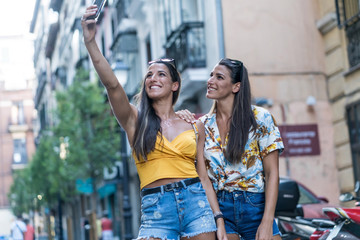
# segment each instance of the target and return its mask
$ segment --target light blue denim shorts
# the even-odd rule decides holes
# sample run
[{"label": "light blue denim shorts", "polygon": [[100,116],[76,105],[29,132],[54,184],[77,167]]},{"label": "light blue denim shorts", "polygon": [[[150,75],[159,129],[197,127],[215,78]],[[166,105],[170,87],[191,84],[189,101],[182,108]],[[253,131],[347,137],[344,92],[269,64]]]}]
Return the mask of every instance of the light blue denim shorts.
[{"label": "light blue denim shorts", "polygon": [[[141,200],[141,225],[139,230],[138,239],[148,239],[149,237],[171,240],[169,239],[178,240],[182,237],[192,237],[203,233],[214,232],[216,231],[216,226],[212,210],[211,209],[204,190],[201,183],[197,182],[187,186],[183,185],[180,187],[166,191],[162,189],[162,192],[153,193],[143,196]],[[149,190],[144,188],[142,192]]]},{"label": "light blue denim shorts", "polygon": [[[222,191],[218,191],[217,194],[220,209],[224,215],[225,227],[227,234],[239,234],[242,240],[251,240],[255,239],[256,233],[259,226],[261,222],[263,216],[265,205],[265,193],[255,193],[244,191],[239,191],[229,192],[224,190]],[[281,235],[281,234],[274,219],[273,224],[273,235]]]}]

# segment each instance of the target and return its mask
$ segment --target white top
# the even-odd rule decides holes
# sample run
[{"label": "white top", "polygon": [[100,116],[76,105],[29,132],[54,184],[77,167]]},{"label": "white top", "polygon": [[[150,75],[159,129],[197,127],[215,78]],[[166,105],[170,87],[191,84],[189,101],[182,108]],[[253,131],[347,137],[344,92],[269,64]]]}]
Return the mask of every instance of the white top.
[{"label": "white top", "polygon": [[25,224],[24,222],[20,220],[17,220],[13,222],[11,226],[12,234],[12,236],[13,240],[23,240],[23,232],[26,232],[27,229]]}]

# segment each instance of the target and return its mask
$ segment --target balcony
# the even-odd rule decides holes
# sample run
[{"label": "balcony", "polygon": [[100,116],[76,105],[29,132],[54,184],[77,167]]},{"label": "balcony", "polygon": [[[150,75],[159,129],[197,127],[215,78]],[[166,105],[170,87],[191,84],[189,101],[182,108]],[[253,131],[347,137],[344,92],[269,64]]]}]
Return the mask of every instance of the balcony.
[{"label": "balcony", "polygon": [[166,57],[175,58],[178,71],[181,72],[188,68],[201,68],[206,67],[206,56],[205,39],[204,26],[203,22],[188,22],[182,24],[177,30],[173,31],[169,37],[167,38],[167,42],[165,46],[166,50]]},{"label": "balcony", "polygon": [[29,126],[26,124],[9,124],[8,131],[11,133],[24,133],[28,131],[29,130]]}]

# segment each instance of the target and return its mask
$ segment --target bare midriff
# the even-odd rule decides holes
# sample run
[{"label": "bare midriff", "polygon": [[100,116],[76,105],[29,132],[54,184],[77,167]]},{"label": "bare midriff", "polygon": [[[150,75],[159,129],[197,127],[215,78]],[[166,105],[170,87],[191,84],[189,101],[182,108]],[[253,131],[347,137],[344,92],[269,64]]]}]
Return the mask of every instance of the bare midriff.
[{"label": "bare midriff", "polygon": [[160,179],[153,182],[145,186],[144,188],[152,188],[157,187],[171,183],[178,182],[184,179],[187,179],[185,178],[163,178],[165,179]]}]

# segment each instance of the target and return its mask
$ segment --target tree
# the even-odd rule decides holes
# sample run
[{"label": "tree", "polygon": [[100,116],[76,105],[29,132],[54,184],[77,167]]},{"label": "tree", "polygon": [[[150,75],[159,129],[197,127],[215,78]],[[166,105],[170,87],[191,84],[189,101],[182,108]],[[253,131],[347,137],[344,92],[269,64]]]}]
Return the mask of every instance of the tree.
[{"label": "tree", "polygon": [[[102,89],[99,85],[88,81],[88,74],[84,71],[79,71],[77,75],[76,80],[67,91],[58,92],[57,97],[57,115],[58,123],[54,131],[54,135],[64,140],[65,152],[66,165],[71,169],[73,175],[79,178],[85,179],[90,178],[95,182],[100,176],[102,178],[103,168],[111,166],[115,159],[119,158],[118,149],[120,138],[119,134],[114,134],[117,127],[117,123],[111,113],[110,107],[105,101]],[[92,208],[95,209],[96,191],[95,186],[93,188],[94,195]]]},{"label": "tree", "polygon": [[[79,69],[73,83],[69,88],[56,93],[57,107],[55,111],[56,120],[55,126],[42,132],[39,144],[33,157],[27,168],[16,175],[9,195],[14,206],[17,206],[12,210],[20,212],[29,210],[33,206],[28,199],[33,199],[41,195],[41,203],[51,207],[56,203],[59,196],[64,200],[69,199],[77,194],[75,183],[76,179],[85,179],[92,178],[94,183],[100,178],[102,178],[103,168],[113,166],[114,160],[119,158],[118,148],[120,141],[120,135],[115,133],[118,127],[114,117],[112,116],[110,106],[105,101],[102,89],[98,84],[89,82],[89,75],[87,71]],[[95,209],[96,203],[96,191],[95,186],[93,188],[94,192],[92,209]],[[23,189],[27,189],[25,193]]]}]

